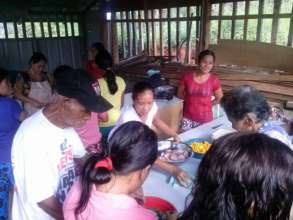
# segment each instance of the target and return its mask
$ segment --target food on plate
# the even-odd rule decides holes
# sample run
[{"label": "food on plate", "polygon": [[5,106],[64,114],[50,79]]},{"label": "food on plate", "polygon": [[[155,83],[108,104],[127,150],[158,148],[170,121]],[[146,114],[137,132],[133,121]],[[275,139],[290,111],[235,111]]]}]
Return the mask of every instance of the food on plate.
[{"label": "food on plate", "polygon": [[171,161],[175,162],[180,161],[182,161],[186,159],[190,156],[188,151],[187,149],[177,148],[171,148],[166,150],[161,153],[160,158],[161,160],[169,162]]},{"label": "food on plate", "polygon": [[207,152],[211,146],[212,145],[208,142],[207,141],[199,142],[195,142],[197,141],[193,142],[190,145],[190,146],[194,152],[203,154]]}]

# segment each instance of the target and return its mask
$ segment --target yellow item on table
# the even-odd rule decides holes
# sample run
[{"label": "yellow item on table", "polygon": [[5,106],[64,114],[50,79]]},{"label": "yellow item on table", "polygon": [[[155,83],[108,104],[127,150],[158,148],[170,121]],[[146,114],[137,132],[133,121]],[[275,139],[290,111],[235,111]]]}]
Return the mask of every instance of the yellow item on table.
[{"label": "yellow item on table", "polygon": [[203,154],[207,152],[211,146],[211,144],[209,142],[205,141],[203,142],[194,142],[190,144],[190,146],[194,152]]}]

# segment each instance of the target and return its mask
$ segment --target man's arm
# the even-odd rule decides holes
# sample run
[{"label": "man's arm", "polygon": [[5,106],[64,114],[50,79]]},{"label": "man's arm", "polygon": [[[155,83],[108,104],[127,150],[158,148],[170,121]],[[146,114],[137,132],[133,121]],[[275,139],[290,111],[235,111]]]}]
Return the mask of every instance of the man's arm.
[{"label": "man's arm", "polygon": [[62,204],[58,201],[56,197],[52,196],[38,203],[38,205],[39,207],[48,214],[57,220],[61,220],[65,219],[63,217]]}]

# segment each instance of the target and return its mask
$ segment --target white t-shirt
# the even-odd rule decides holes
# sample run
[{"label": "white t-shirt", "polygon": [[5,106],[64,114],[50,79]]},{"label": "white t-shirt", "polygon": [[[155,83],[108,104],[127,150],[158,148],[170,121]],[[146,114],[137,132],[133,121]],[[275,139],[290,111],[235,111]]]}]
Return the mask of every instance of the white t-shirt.
[{"label": "white t-shirt", "polygon": [[[137,121],[142,122],[141,118],[139,116],[132,105],[126,105],[128,106],[124,106],[121,110],[121,113],[119,118],[115,126],[111,131],[108,139],[111,137],[115,130],[123,124],[130,121]],[[150,129],[152,126],[153,120],[158,110],[158,107],[156,103],[154,102],[150,111],[147,116],[147,118],[144,124],[146,124]]]},{"label": "white t-shirt", "polygon": [[40,110],[22,123],[14,137],[12,149],[12,158],[13,170],[15,181],[15,189],[13,201],[12,219],[17,220],[49,220],[53,219],[36,204],[54,195],[62,203],[65,199],[65,197],[73,183],[75,179],[75,174],[73,157],[82,157],[85,153],[84,148],[76,132],[71,128],[62,129],[57,127],[48,120]]}]

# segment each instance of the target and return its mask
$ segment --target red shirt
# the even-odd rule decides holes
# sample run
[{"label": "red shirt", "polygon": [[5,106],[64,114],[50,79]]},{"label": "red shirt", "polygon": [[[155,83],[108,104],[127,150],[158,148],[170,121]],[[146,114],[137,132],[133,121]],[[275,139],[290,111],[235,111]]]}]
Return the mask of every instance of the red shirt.
[{"label": "red shirt", "polygon": [[102,78],[103,74],[103,70],[99,68],[96,66],[94,61],[92,60],[93,61],[89,61],[86,65],[86,69],[89,74],[95,78],[93,79],[97,79]]},{"label": "red shirt", "polygon": [[194,80],[194,76],[192,72],[184,74],[179,84],[185,88],[184,92],[185,94],[184,101],[183,116],[196,122],[200,123],[204,123],[212,121],[213,117],[212,108],[212,101],[211,99],[214,92],[220,88],[220,82],[217,76],[210,74],[208,78],[205,82],[199,83]]}]

